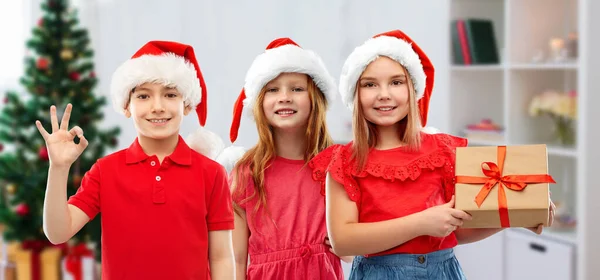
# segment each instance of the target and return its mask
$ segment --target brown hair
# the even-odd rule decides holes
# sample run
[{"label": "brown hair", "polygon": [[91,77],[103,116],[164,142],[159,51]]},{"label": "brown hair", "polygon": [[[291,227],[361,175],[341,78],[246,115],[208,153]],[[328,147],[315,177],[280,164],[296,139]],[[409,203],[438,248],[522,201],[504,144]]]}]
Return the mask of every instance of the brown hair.
[{"label": "brown hair", "polygon": [[[258,132],[259,138],[258,143],[246,152],[243,156],[236,164],[234,168],[234,175],[232,190],[232,196],[241,198],[245,197],[246,185],[251,177],[254,184],[254,193],[249,197],[244,198],[239,204],[243,204],[258,195],[258,202],[254,210],[257,211],[261,205],[266,207],[267,200],[264,182],[264,172],[269,166],[271,161],[275,158],[276,154],[272,128],[268,123],[262,106],[266,90],[266,86],[261,89],[253,108],[253,113]],[[309,161],[321,151],[333,144],[326,125],[326,113],[328,104],[324,95],[311,78],[307,74],[308,84],[307,89],[311,104],[311,112],[308,119],[308,126],[306,132],[306,138],[308,141],[304,155],[305,162]],[[239,214],[243,212],[240,206],[234,202],[234,210]]]},{"label": "brown hair", "polygon": [[[359,97],[360,93],[359,86],[357,81],[356,91],[354,99],[354,110],[352,128],[353,126],[353,133],[352,158],[356,160],[358,170],[363,170],[366,164],[369,151],[377,145],[378,131],[375,125],[367,120],[365,117]],[[417,149],[420,145],[420,137],[421,125],[419,111],[415,94],[414,86],[410,75],[406,69],[402,67],[403,71],[407,78],[407,83],[409,91],[409,111],[406,117],[399,121],[400,124],[399,135],[408,148]]]}]

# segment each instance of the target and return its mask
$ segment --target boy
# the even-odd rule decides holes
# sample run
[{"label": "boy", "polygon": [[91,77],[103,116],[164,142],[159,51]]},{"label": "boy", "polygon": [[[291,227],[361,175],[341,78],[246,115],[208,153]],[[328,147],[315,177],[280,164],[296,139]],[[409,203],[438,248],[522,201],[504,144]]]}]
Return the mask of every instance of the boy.
[{"label": "boy", "polygon": [[[66,200],[66,186],[70,166],[81,154],[87,145],[82,129],[77,127],[67,130],[72,104],[67,106],[59,128],[55,106],[51,107],[52,134],[47,133],[38,120],[36,124],[46,143],[50,158],[49,178],[45,197],[43,221],[45,234],[53,244],[65,243],[102,210],[102,275],[104,279],[234,279],[234,263],[231,232],[234,222],[230,194],[225,170],[221,165],[190,149],[179,133],[182,118],[199,105],[196,110],[201,126],[206,122],[206,87],[192,47],[174,42],[150,41],[115,71],[112,79],[111,92],[115,108],[134,121],[138,136],[130,147],[99,159],[85,176],[76,194]],[[78,145],[73,142],[75,135],[81,140]]]}]

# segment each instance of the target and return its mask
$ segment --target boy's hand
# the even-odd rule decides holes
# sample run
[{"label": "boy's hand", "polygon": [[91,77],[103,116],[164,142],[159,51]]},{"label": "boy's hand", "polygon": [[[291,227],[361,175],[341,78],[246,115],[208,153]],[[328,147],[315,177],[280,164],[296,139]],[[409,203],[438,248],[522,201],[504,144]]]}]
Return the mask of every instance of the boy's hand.
[{"label": "boy's hand", "polygon": [[[83,135],[83,131],[80,127],[76,126],[69,130],[68,129],[72,105],[68,104],[65,110],[60,126],[60,128],[57,119],[56,108],[54,105],[50,108],[52,131],[51,135],[44,129],[39,120],[35,122],[38,130],[45,140],[51,165],[63,167],[69,167],[80,156],[87,146],[88,142]],[[78,145],[74,141],[75,136],[79,137],[80,141]]]}]

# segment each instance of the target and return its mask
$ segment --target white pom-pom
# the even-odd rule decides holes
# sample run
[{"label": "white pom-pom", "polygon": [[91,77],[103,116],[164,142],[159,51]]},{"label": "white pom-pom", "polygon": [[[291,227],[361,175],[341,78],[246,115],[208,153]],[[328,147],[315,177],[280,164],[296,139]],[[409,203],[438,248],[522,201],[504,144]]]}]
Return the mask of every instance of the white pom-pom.
[{"label": "white pom-pom", "polygon": [[189,147],[201,154],[211,159],[216,161],[216,159],[219,155],[225,149],[225,145],[222,139],[214,132],[210,131],[203,127],[201,127],[195,131],[188,136],[185,140]]},{"label": "white pom-pom", "polygon": [[422,127],[422,131],[425,133],[430,134],[437,134],[442,132],[438,129],[434,127],[425,127],[423,129]]},{"label": "white pom-pom", "polygon": [[232,171],[235,165],[241,158],[245,153],[246,151],[243,147],[239,146],[232,146],[225,148],[217,157],[215,161],[219,163],[223,166],[224,166],[228,173]]}]

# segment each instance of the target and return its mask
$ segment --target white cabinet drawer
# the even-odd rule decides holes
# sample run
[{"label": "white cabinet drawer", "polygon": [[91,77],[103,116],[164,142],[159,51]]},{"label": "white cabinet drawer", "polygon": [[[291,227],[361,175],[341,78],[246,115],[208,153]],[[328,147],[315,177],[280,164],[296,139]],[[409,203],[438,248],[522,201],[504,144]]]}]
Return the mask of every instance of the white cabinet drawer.
[{"label": "white cabinet drawer", "polygon": [[572,245],[544,238],[531,233],[514,230],[506,230],[506,253],[505,257],[506,273],[506,280],[529,280],[534,279],[557,280],[569,280],[573,279],[575,266],[574,261],[575,252]]},{"label": "white cabinet drawer", "polygon": [[455,247],[455,253],[465,275],[467,280],[476,280],[480,279],[487,280],[504,280],[504,267],[503,263],[504,257],[503,252],[503,248],[505,248],[504,237],[504,232],[499,232],[499,233],[480,241]]}]

